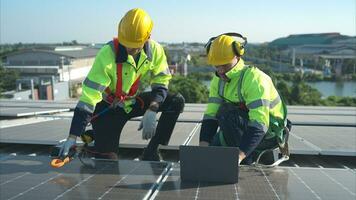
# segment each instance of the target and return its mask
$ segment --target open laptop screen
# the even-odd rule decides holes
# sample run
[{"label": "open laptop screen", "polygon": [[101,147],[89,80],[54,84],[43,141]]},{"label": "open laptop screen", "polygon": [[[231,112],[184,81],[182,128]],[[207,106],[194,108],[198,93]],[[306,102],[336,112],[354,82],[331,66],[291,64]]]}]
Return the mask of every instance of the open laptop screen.
[{"label": "open laptop screen", "polygon": [[181,181],[200,181],[215,182],[234,183],[238,183],[238,156],[239,152],[238,148],[234,147],[221,147],[209,146],[205,147],[201,146],[180,146],[180,165]]}]

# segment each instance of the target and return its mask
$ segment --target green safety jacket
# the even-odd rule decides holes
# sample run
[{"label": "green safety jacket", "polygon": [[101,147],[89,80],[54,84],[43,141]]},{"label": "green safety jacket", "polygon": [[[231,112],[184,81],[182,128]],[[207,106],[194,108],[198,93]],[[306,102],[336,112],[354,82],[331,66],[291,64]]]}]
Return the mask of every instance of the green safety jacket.
[{"label": "green safety jacket", "polygon": [[266,140],[275,137],[276,137],[278,143],[284,143],[284,137],[283,130],[286,124],[287,109],[284,103],[281,99],[270,77],[257,68],[246,66],[241,58],[235,67],[225,74],[230,80],[229,82],[225,82],[217,76],[214,76],[210,85],[210,91],[208,103],[206,111],[205,110],[203,121],[211,119],[216,120],[216,115],[221,104],[225,102],[229,102],[238,105],[242,103],[247,106],[249,119],[248,126],[255,127],[264,131]]},{"label": "green safety jacket", "polygon": [[[168,86],[169,82],[172,77],[169,70],[165,54],[163,47],[153,40],[146,42],[143,49],[135,60],[132,56],[127,54],[125,47],[120,44],[115,37],[114,40],[108,43],[101,48],[96,57],[93,65],[91,69],[83,83],[82,94],[75,109],[70,130],[70,134],[79,136],[84,131],[86,126],[93,118],[94,111],[96,104],[103,100],[109,103],[113,102],[113,96],[116,97],[116,87],[121,86],[120,94],[126,94],[122,101],[116,102],[116,106],[121,107],[126,113],[130,113],[139,91],[135,90],[132,95],[132,87],[140,84],[140,80],[145,79],[145,77],[150,76],[150,82],[152,90],[152,95],[151,100],[162,104],[167,94]],[[121,70],[121,83],[117,78],[120,74]]]},{"label": "green safety jacket", "polygon": [[[117,62],[115,50],[112,43],[109,43],[102,48],[97,55],[93,66],[83,84],[83,91],[77,106],[92,113],[94,110],[96,104],[102,100],[106,100],[107,96],[105,89],[108,87],[113,93],[116,91],[117,73]],[[141,51],[137,64],[131,55],[127,55],[127,60],[122,59],[122,91],[128,94],[131,87],[138,77],[145,78],[148,74],[152,75],[151,84],[151,88],[160,87],[168,87],[169,82],[172,77],[170,73],[163,48],[159,44],[152,40],[150,40],[148,50],[152,55],[146,55],[147,51]],[[127,98],[121,106],[128,113],[132,110],[131,105],[135,102],[135,98]],[[122,48],[119,53],[122,52]]]}]

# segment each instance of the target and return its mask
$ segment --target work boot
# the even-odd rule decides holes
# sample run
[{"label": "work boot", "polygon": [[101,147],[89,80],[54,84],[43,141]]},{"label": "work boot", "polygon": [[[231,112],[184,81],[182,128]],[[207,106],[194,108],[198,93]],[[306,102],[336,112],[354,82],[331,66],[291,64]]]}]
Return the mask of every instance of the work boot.
[{"label": "work boot", "polygon": [[145,161],[159,161],[163,160],[161,155],[158,149],[154,150],[155,151],[150,150],[149,151],[146,147],[143,151],[142,155],[140,160]]}]

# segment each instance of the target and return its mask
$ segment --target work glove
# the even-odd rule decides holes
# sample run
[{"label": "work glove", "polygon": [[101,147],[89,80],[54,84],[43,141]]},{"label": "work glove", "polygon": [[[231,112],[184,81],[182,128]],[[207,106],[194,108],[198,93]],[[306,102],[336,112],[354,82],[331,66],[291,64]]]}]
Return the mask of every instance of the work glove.
[{"label": "work glove", "polygon": [[72,147],[75,147],[76,143],[76,138],[72,137],[68,137],[66,141],[62,144],[61,143],[60,150],[58,156],[59,157],[65,157],[67,156],[69,152]]},{"label": "work glove", "polygon": [[142,119],[138,129],[140,131],[142,128],[142,139],[147,140],[153,137],[155,133],[156,125],[156,118],[157,112],[153,111],[149,109],[147,109]]}]

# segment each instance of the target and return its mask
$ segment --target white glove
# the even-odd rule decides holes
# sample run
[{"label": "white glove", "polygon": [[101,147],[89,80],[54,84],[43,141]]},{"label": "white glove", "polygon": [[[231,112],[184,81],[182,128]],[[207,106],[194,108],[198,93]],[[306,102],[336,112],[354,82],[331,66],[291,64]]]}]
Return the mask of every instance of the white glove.
[{"label": "white glove", "polygon": [[68,137],[66,141],[61,145],[61,150],[60,148],[59,155],[57,156],[62,157],[66,157],[68,154],[71,148],[75,146],[76,144],[76,138],[70,137]]},{"label": "white glove", "polygon": [[147,140],[153,137],[155,133],[156,125],[156,117],[157,113],[156,112],[149,109],[147,109],[142,119],[138,129],[139,130],[143,129],[142,132],[142,139]]}]

